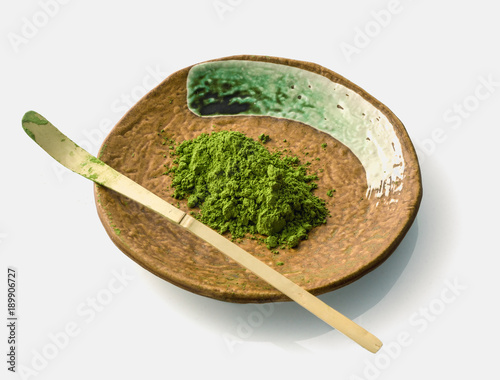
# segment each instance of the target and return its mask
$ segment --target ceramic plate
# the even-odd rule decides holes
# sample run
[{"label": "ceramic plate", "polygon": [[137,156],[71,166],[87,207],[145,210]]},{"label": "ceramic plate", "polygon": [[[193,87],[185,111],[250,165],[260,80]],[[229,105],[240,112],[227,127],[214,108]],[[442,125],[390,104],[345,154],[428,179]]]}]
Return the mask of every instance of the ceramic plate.
[{"label": "ceramic plate", "polygon": [[[240,131],[255,139],[263,132],[271,137],[267,145],[270,150],[285,149],[300,158],[319,178],[315,195],[324,199],[331,214],[326,223],[312,230],[308,239],[301,242],[297,248],[273,252],[254,240],[245,239],[237,244],[315,295],[339,288],[359,278],[381,264],[396,248],[410,227],[417,213],[422,194],[420,170],[414,148],[401,121],[385,106],[359,87],[332,71],[313,63],[273,57],[251,56],[233,56],[197,64],[174,73],[138,102],[118,123],[104,141],[99,157],[116,169],[183,210],[190,211],[185,202],[172,198],[171,178],[164,174],[173,159],[170,153],[175,144],[203,133],[222,130]],[[159,277],[194,293],[230,302],[257,302],[284,301],[288,299],[266,283],[190,233],[110,190],[96,186],[95,193],[98,214],[112,241],[130,258]]]}]

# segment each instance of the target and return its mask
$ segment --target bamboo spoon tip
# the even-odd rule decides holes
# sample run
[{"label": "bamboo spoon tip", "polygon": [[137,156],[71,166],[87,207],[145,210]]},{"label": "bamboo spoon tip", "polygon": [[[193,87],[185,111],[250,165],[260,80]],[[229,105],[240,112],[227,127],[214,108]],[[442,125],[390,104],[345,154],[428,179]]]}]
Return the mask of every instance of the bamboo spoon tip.
[{"label": "bamboo spoon tip", "polygon": [[36,141],[34,131],[33,133],[32,126],[30,129],[30,124],[40,125],[44,125],[49,123],[47,119],[46,119],[35,111],[29,110],[31,111],[26,112],[23,117],[22,120],[22,126],[27,135],[35,141]]},{"label": "bamboo spoon tip", "polygon": [[46,120],[41,115],[36,112],[32,110],[28,110],[23,116],[22,121],[23,124],[27,122],[33,122],[34,119],[41,120]]}]

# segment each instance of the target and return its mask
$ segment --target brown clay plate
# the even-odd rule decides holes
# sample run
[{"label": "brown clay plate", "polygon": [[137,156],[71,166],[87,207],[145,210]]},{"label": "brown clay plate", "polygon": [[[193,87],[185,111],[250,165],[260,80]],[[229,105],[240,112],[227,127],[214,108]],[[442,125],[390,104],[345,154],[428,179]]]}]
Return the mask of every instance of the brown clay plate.
[{"label": "brown clay plate", "polygon": [[[170,146],[203,133],[222,130],[236,130],[256,139],[263,132],[272,138],[266,145],[270,149],[288,149],[304,161],[310,161],[309,171],[319,173],[318,187],[314,194],[326,200],[331,216],[325,224],[312,230],[308,239],[301,242],[297,248],[281,250],[277,255],[255,240],[245,239],[239,243],[242,247],[302,287],[316,295],[341,287],[359,278],[381,264],[396,248],[410,227],[417,213],[422,194],[420,170],[413,146],[402,123],[389,109],[363,90],[343,77],[317,64],[281,58],[256,56],[233,56],[193,65],[171,75],[136,104],[118,123],[104,141],[99,157],[114,168],[184,211],[190,211],[184,200],[179,202],[172,197],[171,178],[163,174],[172,161]],[[128,199],[108,189],[95,186],[97,211],[105,229],[116,246],[138,264],[163,279],[194,293],[230,302],[254,302],[287,301],[286,297],[249,271],[241,267],[197,237]],[[330,189],[336,189],[332,197],[325,195]]]}]

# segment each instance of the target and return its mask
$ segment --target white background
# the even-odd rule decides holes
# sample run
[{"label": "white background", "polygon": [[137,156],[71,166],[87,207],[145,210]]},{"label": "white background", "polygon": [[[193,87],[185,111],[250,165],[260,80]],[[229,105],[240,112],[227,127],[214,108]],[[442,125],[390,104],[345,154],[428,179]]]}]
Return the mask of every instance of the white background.
[{"label": "white background", "polygon": [[[239,0],[44,1],[2,2],[0,11],[1,113],[0,146],[2,177],[0,208],[0,315],[7,315],[7,267],[14,266],[18,272],[17,375],[7,372],[7,327],[0,334],[0,377],[40,379],[171,378],[269,379],[273,378],[378,379],[494,378],[498,370],[498,295],[496,283],[498,256],[498,203],[497,192],[500,80],[499,9],[492,0],[460,1],[248,1]],[[23,133],[20,120],[27,110],[36,110],[94,154],[105,135],[138,98],[171,73],[197,62],[235,54],[271,55],[316,62],[343,75],[382,101],[402,120],[419,151],[425,195],[416,221],[400,248],[383,265],[359,281],[320,298],[378,336],[386,345],[377,355],[370,354],[293,303],[279,304],[261,310],[254,305],[229,304],[193,295],[155,277],[132,262],[110,242],[96,215],[91,182],[62,169]]]}]

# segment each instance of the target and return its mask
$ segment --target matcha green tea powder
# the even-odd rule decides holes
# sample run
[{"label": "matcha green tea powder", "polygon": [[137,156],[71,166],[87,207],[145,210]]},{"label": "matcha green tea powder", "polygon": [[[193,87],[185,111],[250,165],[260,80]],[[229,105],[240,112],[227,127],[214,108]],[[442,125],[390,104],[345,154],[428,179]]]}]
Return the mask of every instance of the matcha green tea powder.
[{"label": "matcha green tea powder", "polygon": [[195,139],[182,142],[175,151],[177,166],[172,169],[174,193],[176,199],[188,198],[188,207],[200,207],[200,212],[197,216],[202,222],[221,233],[229,232],[233,238],[242,238],[248,234],[254,236],[258,234],[264,235],[269,249],[280,246],[296,247],[302,239],[306,239],[309,231],[314,227],[326,222],[328,211],[323,200],[313,195],[312,190],[318,186],[312,181],[318,177],[306,174],[306,168],[300,165],[297,157],[288,156],[281,152],[270,153],[263,143],[252,139],[239,132],[229,131],[222,131],[209,134],[204,133]]}]

